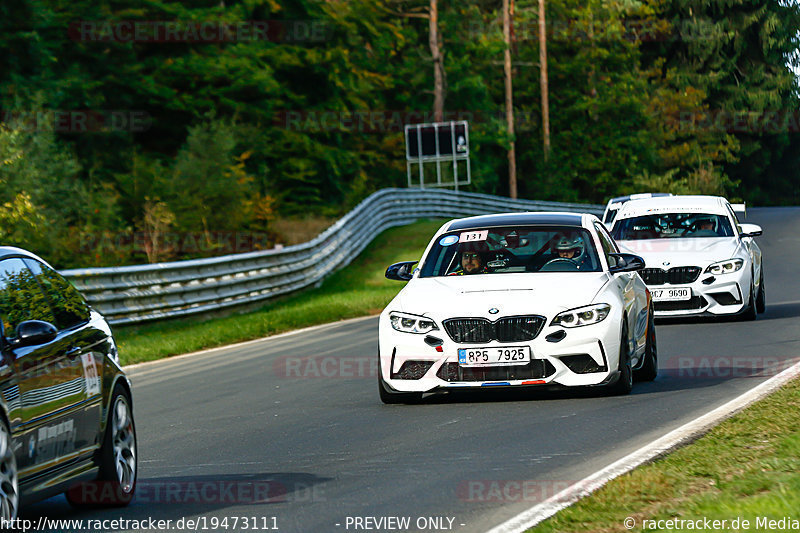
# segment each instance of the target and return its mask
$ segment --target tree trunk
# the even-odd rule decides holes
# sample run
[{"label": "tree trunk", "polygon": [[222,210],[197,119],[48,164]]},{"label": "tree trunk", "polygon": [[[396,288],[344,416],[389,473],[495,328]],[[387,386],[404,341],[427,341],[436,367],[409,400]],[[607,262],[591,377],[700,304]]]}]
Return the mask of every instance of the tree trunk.
[{"label": "tree trunk", "polygon": [[429,45],[434,66],[434,118],[435,122],[442,122],[444,114],[444,78],[445,76],[441,51],[441,42],[439,38],[438,27],[438,0],[430,0],[429,17]]},{"label": "tree trunk", "polygon": [[539,36],[540,48],[539,52],[540,66],[540,81],[542,116],[544,158],[547,162],[550,152],[550,135],[549,112],[548,82],[547,65],[546,36],[545,0],[539,0]]},{"label": "tree trunk", "polygon": [[516,172],[514,114],[513,109],[513,96],[512,77],[511,54],[511,21],[513,6],[513,0],[503,0],[503,31],[505,44],[504,55],[505,99],[507,128],[509,139],[509,147],[507,155],[508,159],[509,183],[509,196],[512,198],[517,198],[517,179]]}]

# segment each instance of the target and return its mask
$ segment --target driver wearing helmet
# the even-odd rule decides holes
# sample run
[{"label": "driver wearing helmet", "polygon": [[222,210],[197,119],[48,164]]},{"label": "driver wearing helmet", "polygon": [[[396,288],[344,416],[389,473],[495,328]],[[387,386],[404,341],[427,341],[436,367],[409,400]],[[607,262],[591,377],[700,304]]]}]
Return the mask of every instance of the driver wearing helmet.
[{"label": "driver wearing helmet", "polygon": [[553,253],[558,256],[558,258],[577,260],[581,257],[584,247],[584,243],[582,238],[578,236],[572,237],[568,237],[562,234],[558,237],[553,245]]},{"label": "driver wearing helmet", "polygon": [[552,240],[551,251],[553,255],[546,265],[554,264],[561,262],[567,264],[571,263],[575,265],[573,268],[580,269],[583,262],[585,245],[583,239],[578,235],[567,235],[560,233]]},{"label": "driver wearing helmet", "polygon": [[718,235],[715,229],[715,217],[711,216],[701,216],[693,221],[690,230],[691,236],[718,236]]}]

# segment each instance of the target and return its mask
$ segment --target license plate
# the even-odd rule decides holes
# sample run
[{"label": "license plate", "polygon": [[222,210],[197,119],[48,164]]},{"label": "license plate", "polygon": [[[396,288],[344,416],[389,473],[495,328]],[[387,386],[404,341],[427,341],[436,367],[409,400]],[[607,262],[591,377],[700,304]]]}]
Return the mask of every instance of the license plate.
[{"label": "license plate", "polygon": [[692,297],[692,291],[690,287],[676,287],[672,288],[650,289],[654,301],[677,301],[690,300]]},{"label": "license plate", "polygon": [[528,364],[531,359],[531,353],[529,345],[521,347],[494,347],[472,348],[458,349],[458,360],[460,365],[469,367],[480,366],[507,366]]}]

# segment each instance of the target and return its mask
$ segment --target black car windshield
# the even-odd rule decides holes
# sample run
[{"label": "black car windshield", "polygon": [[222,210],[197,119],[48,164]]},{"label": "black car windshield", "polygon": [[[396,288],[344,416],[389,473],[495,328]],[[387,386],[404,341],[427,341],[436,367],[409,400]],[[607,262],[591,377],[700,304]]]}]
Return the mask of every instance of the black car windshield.
[{"label": "black car windshield", "polygon": [[450,276],[476,274],[493,274],[531,272],[600,272],[602,268],[591,235],[585,229],[574,226],[555,227],[551,226],[527,226],[507,227],[469,229],[447,233],[437,238],[421,267],[420,277]]},{"label": "black car windshield", "polygon": [[659,213],[617,220],[612,233],[615,240],[635,240],[669,238],[729,237],[734,235],[732,227],[727,216],[714,214],[696,213]]}]

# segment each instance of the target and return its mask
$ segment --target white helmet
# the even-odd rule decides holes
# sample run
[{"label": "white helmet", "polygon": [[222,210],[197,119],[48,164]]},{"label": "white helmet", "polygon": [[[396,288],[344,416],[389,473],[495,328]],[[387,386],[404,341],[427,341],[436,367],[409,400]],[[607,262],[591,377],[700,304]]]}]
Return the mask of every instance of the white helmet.
[{"label": "white helmet", "polygon": [[584,241],[580,236],[570,237],[562,234],[557,237],[552,249],[557,252],[575,250],[575,257],[579,257],[583,253],[584,247]]}]

